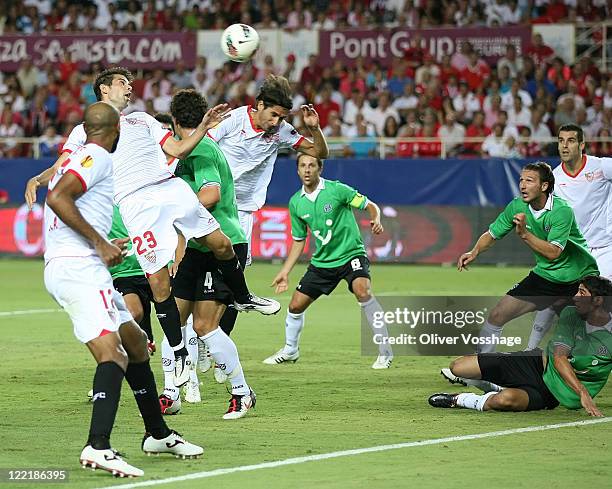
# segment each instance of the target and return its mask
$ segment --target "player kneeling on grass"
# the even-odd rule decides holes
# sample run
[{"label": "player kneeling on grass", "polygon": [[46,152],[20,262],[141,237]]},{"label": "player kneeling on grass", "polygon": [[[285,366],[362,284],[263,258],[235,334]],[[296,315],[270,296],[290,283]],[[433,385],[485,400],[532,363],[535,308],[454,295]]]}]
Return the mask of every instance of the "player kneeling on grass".
[{"label": "player kneeling on grass", "polygon": [[141,448],[147,453],[169,453],[183,457],[194,457],[203,454],[203,449],[186,441],[177,433],[169,429],[162,417],[158,402],[155,380],[150,367],[145,333],[133,320],[121,295],[113,288],[112,279],[107,267],[119,264],[122,260],[127,239],[110,242],[105,238],[111,228],[113,185],[113,165],[110,154],[116,148],[120,132],[118,111],[109,104],[99,102],[89,106],[85,113],[84,129],[86,134],[85,145],[73,153],[56,172],[50,181],[44,214],[44,225],[46,246],[44,279],[47,290],[70,316],[76,338],[86,345],[96,360],[97,366],[93,382],[93,406],[88,440],[79,458],[83,467],[101,468],[119,476],[143,476],[143,471],[127,463],[111,448],[110,437],[119,403],[122,382],[125,377],[134,394],[146,431]]},{"label": "player kneeling on grass", "polygon": [[[383,228],[380,222],[380,211],[377,205],[342,182],[326,180],[320,177],[323,166],[322,160],[302,153],[298,156],[297,165],[298,174],[303,184],[302,189],[292,196],[289,205],[292,227],[293,243],[285,264],[273,281],[277,294],[288,289],[288,276],[304,250],[308,227],[316,241],[316,250],[306,273],[300,281],[291,299],[286,320],[286,342],[284,347],[273,355],[265,359],[264,363],[272,365],[297,361],[299,357],[299,337],[304,325],[304,312],[321,294],[329,295],[343,279],[347,281],[349,289],[356,297],[371,327],[375,313],[383,310],[372,294],[368,260],[358,225],[351,208],[366,209],[370,213],[372,233],[382,234]],[[390,368],[393,357],[391,347],[382,341],[379,347],[379,356],[371,368],[378,369]],[[382,328],[376,332],[386,337],[388,332]]]},{"label": "player kneeling on grass", "polygon": [[566,307],[562,312],[557,327],[545,353],[538,349],[529,352],[493,353],[465,356],[452,362],[449,369],[443,369],[442,374],[451,382],[479,388],[488,392],[483,395],[469,393],[451,394],[441,393],[430,396],[429,403],[435,407],[460,407],[478,410],[525,411],[554,408],[560,404],[569,409],[578,409],[582,406],[590,416],[603,416],[593,400],[605,385],[612,369],[612,281],[595,275],[583,279],[573,300],[574,305]]}]

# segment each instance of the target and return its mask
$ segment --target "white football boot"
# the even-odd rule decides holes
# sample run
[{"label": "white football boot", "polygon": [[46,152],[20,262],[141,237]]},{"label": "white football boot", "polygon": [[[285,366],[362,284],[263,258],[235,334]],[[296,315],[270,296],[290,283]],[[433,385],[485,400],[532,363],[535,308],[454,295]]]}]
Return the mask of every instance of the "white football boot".
[{"label": "white football boot", "polygon": [[87,445],[80,454],[80,462],[83,468],[91,468],[92,470],[101,469],[109,472],[116,477],[137,477],[145,475],[143,471],[129,464],[122,459],[118,452],[112,449],[94,449],[91,445]]}]

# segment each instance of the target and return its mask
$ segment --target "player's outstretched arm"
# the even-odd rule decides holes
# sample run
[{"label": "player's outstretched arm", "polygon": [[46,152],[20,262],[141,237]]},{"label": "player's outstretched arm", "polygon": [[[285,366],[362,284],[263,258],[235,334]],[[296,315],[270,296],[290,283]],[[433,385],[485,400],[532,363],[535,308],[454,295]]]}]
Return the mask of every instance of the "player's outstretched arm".
[{"label": "player's outstretched arm", "polygon": [[167,138],[162,147],[163,151],[167,154],[180,159],[185,159],[206,134],[208,130],[214,127],[229,116],[229,109],[227,104],[219,104],[206,112],[201,122],[192,134],[184,139],[178,140],[171,137]]},{"label": "player's outstretched arm", "polygon": [[581,404],[585,410],[590,416],[601,417],[604,415],[600,411],[586,388],[575,375],[575,372],[568,359],[569,353],[568,348],[562,345],[556,345],[553,354],[554,367],[559,373],[566,384],[579,395]]},{"label": "player's outstretched arm", "polygon": [[304,123],[307,126],[311,133],[313,140],[304,139],[298,148],[298,151],[323,160],[329,156],[329,150],[326,139],[321,130],[318,113],[317,113],[312,104],[301,106],[302,115]]},{"label": "player's outstretched arm", "polygon": [[69,152],[63,152],[53,165],[37,175],[29,179],[26,186],[24,198],[30,210],[33,205],[36,201],[36,193],[39,186],[47,186],[50,180],[64,162],[69,156]]},{"label": "player's outstretched arm", "polygon": [[367,205],[365,209],[367,210],[370,216],[370,221],[372,233],[376,235],[381,234],[384,230],[380,220],[381,214],[379,206],[373,201],[369,200]]},{"label": "player's outstretched arm", "polygon": [[272,282],[271,286],[275,288],[275,293],[282,293],[288,289],[288,278],[289,274],[297,262],[304,249],[306,240],[302,240],[298,241],[294,240],[291,247],[286,260],[281,269]]},{"label": "player's outstretched arm", "polygon": [[459,271],[468,270],[467,265],[475,260],[478,254],[485,251],[495,244],[495,240],[491,234],[487,231],[481,235],[476,243],[473,248],[469,251],[461,255],[458,259],[457,263],[457,267]]},{"label": "player's outstretched arm", "polygon": [[84,218],[76,206],[75,201],[83,192],[83,188],[79,179],[70,173],[63,175],[53,190],[47,197],[47,204],[66,225],[79,234],[94,245],[98,254],[107,266],[113,266],[121,263],[123,256],[123,250],[118,246],[110,242],[96,231]]}]

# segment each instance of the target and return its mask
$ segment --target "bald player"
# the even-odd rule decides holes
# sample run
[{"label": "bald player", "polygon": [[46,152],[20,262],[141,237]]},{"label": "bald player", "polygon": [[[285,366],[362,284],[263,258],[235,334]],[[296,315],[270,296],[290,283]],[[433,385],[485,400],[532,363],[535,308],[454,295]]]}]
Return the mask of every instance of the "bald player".
[{"label": "bald player", "polygon": [[85,144],[64,161],[50,181],[44,214],[44,227],[46,246],[44,279],[47,290],[70,317],[76,338],[86,345],[98,364],[93,381],[93,409],[87,443],[80,456],[81,465],[105,470],[119,476],[142,476],[145,472],[125,462],[110,446],[110,437],[119,402],[122,381],[125,377],[134,395],[146,428],[142,449],[148,453],[171,453],[180,457],[196,457],[203,453],[203,449],[186,441],[177,433],[169,429],[162,417],[158,402],[155,381],[150,367],[145,334],[137,325],[128,311],[122,296],[113,287],[112,279],[107,267],[119,264],[122,260],[127,238],[110,243],[106,238],[111,226],[113,200],[113,163],[110,155],[116,148],[120,135],[119,112],[109,104],[100,102],[92,105],[85,112],[84,128],[86,135]]}]

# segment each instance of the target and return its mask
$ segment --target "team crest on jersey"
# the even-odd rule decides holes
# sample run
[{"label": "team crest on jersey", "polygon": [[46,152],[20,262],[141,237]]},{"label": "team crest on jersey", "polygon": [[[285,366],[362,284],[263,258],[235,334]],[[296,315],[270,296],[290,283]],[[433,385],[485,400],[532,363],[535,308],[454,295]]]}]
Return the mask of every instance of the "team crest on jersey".
[{"label": "team crest on jersey", "polygon": [[81,160],[80,165],[84,168],[89,168],[93,166],[93,159],[91,155],[87,155],[86,157]]},{"label": "team crest on jersey", "polygon": [[333,209],[333,207],[331,203],[326,203],[323,208],[324,212],[326,213],[330,213]]},{"label": "team crest on jersey", "polygon": [[549,233],[551,229],[551,225],[550,224],[546,224],[544,227],[545,232]]},{"label": "team crest on jersey", "polygon": [[585,172],[585,177],[588,182],[592,182],[594,178],[594,172],[587,172],[586,174]]},{"label": "team crest on jersey", "polygon": [[268,134],[264,134],[263,137],[264,141],[268,142],[269,143],[276,142],[280,142],[280,136],[277,131],[274,133]]},{"label": "team crest on jersey", "polygon": [[151,250],[145,254],[144,257],[151,263],[155,263],[156,261],[156,255],[154,250]]}]

